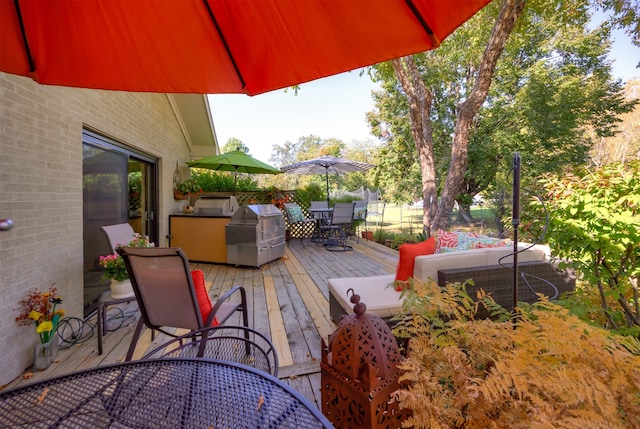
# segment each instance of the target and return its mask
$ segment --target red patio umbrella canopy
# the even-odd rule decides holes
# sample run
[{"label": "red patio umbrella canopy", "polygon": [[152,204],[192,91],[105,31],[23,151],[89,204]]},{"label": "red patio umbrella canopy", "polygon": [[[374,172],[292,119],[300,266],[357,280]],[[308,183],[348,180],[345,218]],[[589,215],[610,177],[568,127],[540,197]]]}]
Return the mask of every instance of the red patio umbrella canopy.
[{"label": "red patio umbrella canopy", "polygon": [[144,0],[128,1],[106,0],[0,0],[0,71],[30,77],[43,84],[130,91],[170,93],[244,93],[252,95],[301,83],[437,47],[443,39],[491,0],[252,0]]}]

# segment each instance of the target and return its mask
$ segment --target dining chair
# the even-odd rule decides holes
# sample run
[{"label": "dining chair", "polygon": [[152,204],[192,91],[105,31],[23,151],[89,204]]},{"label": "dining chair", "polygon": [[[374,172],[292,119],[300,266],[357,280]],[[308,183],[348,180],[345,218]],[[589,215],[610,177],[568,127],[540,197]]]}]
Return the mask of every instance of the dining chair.
[{"label": "dining chair", "polygon": [[327,250],[342,251],[352,250],[352,246],[348,245],[348,240],[353,231],[354,210],[355,204],[353,203],[335,203],[333,209],[331,219],[326,229],[327,229],[326,234],[328,238],[327,243]]},{"label": "dining chair", "polygon": [[367,201],[363,200],[355,200],[354,203],[354,224],[356,224],[356,228],[355,232],[357,240],[357,243],[359,243],[360,233],[367,230],[366,220],[367,216]]},{"label": "dining chair", "polygon": [[329,204],[328,201],[324,200],[320,201],[311,201],[310,204],[310,208],[313,209],[327,209],[329,208]]},{"label": "dining chair", "polygon": [[[195,276],[190,269],[188,258],[180,248],[157,248],[120,247],[115,250],[123,259],[129,275],[140,310],[141,316],[136,328],[125,360],[131,360],[143,326],[147,326],[150,330],[157,330],[172,337],[177,336],[165,328],[181,328],[193,331],[218,324],[223,324],[237,312],[241,312],[243,325],[248,327],[247,301],[245,289],[240,286],[234,286],[214,302],[210,299],[204,284],[204,276]],[[239,294],[239,301],[230,299]],[[201,279],[196,285],[194,282],[194,277]]]},{"label": "dining chair", "polygon": [[306,218],[300,206],[296,203],[284,203],[284,211],[291,237],[298,237],[304,247],[304,238],[311,238],[314,234],[317,228],[318,220],[311,218]]},{"label": "dining chair", "polygon": [[209,327],[190,332],[179,337],[174,338],[150,351],[145,354],[142,359],[177,357],[217,359],[232,361],[253,367],[277,377],[279,364],[276,350],[270,339],[258,331],[244,326],[222,325],[221,326]]}]

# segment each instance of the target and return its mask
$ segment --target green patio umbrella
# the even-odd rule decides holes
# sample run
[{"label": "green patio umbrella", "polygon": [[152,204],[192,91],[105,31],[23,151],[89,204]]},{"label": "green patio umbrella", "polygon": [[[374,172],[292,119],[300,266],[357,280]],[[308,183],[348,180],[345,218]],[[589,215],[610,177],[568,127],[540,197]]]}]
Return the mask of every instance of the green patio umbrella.
[{"label": "green patio umbrella", "polygon": [[193,168],[202,168],[220,171],[226,171],[235,172],[234,185],[234,195],[236,191],[237,172],[252,174],[279,174],[283,171],[260,161],[241,151],[232,151],[230,152],[221,154],[192,161],[186,164]]}]

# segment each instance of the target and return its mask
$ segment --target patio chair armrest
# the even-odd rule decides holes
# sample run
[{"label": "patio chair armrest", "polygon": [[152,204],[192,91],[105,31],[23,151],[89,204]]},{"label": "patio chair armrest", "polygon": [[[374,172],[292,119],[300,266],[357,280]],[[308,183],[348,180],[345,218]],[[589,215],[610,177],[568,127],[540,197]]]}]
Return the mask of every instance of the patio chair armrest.
[{"label": "patio chair armrest", "polygon": [[220,297],[218,298],[209,315],[206,322],[205,326],[210,326],[219,309],[223,304],[226,301],[235,293],[239,291],[241,295],[241,304],[243,309],[246,309],[246,293],[245,289],[241,286],[233,286],[232,288]]}]

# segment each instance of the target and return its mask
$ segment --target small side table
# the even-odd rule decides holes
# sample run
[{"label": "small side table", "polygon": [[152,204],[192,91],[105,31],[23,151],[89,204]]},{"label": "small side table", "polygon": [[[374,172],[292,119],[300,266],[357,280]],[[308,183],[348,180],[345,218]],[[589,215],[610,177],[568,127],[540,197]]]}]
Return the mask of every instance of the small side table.
[{"label": "small side table", "polygon": [[119,298],[113,298],[111,290],[107,290],[101,294],[98,302],[97,317],[97,322],[96,326],[98,331],[98,355],[103,354],[103,335],[107,335],[107,325],[106,312],[109,306],[118,304],[131,302],[136,300],[135,294],[130,296]]}]

